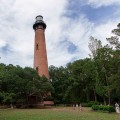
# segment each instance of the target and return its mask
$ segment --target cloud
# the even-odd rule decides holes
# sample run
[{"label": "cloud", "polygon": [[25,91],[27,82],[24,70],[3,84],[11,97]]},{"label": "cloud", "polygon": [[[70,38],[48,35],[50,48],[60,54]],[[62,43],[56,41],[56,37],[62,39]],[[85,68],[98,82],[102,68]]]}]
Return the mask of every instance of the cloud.
[{"label": "cloud", "polygon": [[[116,27],[116,26],[119,21],[119,16],[116,20],[115,18],[109,20],[105,20],[98,24],[94,24],[96,23],[90,21],[84,13],[78,13],[78,17],[70,16],[66,16],[71,13],[73,8],[69,11],[68,12],[68,7],[70,3],[69,0],[58,0],[60,1],[54,0],[24,0],[8,0],[10,1],[1,0],[0,3],[0,24],[0,58],[1,56],[0,62],[2,62],[6,64],[11,64],[23,66],[33,66],[34,44],[34,31],[32,28],[32,26],[35,21],[35,17],[40,14],[43,15],[45,21],[47,25],[46,32],[45,30],[46,41],[48,60],[49,65],[53,65],[58,66],[65,65],[69,62],[87,57],[90,52],[88,48],[88,44],[89,38],[92,35],[97,38],[102,40],[105,45],[105,38],[110,35],[111,35],[111,30]],[[94,5],[98,3],[92,0],[89,0],[89,5]],[[101,2],[102,4],[105,2]]]},{"label": "cloud", "polygon": [[109,20],[95,27],[95,28],[91,34],[93,36],[96,38],[97,38],[102,41],[103,45],[107,44],[106,38],[108,38],[112,36],[113,35],[111,31],[116,28],[116,27],[120,20],[120,18],[116,20]]},{"label": "cloud", "polygon": [[6,44],[5,40],[0,39],[0,47],[4,47]]},{"label": "cloud", "polygon": [[[71,42],[77,47],[78,51],[76,54],[76,57],[81,58],[85,57],[87,55],[84,53],[88,52],[87,41],[88,41],[88,37],[90,33],[91,29],[93,25],[93,24],[89,22],[87,18],[83,16],[80,16],[79,18],[72,20],[74,19],[67,18],[65,23],[65,19],[64,21],[64,24],[68,26],[68,28],[66,28],[66,32],[64,34],[65,37],[67,37],[67,39]],[[80,52],[81,50],[84,54],[84,55]]]},{"label": "cloud", "polygon": [[88,0],[88,4],[96,8],[103,6],[116,5],[120,5],[120,0]]},{"label": "cloud", "polygon": [[[7,1],[1,0],[0,9],[0,18],[1,16],[0,24],[1,22],[0,29],[1,30],[0,37],[0,46],[1,48],[7,45],[9,46],[12,52],[11,54],[6,55],[4,51],[4,53],[1,53],[1,61],[7,64],[11,63],[14,64],[18,64],[22,66],[32,66],[33,64],[33,55],[34,47],[33,49],[34,43],[34,31],[32,28],[32,26],[35,21],[35,17],[40,14],[44,16],[44,19],[48,26],[46,30],[46,38],[47,50],[49,51],[49,49],[53,50],[53,51],[48,52],[48,57],[51,56],[51,52],[54,52],[54,49],[51,48],[53,48],[57,49],[56,46],[57,42],[59,39],[60,33],[60,29],[61,19],[60,17],[63,12],[64,12],[64,8],[66,4],[66,1],[64,0],[59,1],[53,0],[27,0],[19,0],[21,1],[11,0]],[[50,64],[52,64],[51,61]]]}]

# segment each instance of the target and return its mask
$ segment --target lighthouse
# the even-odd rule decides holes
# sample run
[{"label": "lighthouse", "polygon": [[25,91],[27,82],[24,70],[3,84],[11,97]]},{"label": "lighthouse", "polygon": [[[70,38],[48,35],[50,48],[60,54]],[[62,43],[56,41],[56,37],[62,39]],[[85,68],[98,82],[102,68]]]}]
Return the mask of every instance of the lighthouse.
[{"label": "lighthouse", "polygon": [[49,79],[48,65],[47,56],[46,48],[45,33],[46,25],[44,21],[43,22],[43,17],[40,15],[39,14],[36,18],[36,20],[34,24],[33,23],[33,28],[35,32],[35,36],[34,47],[34,68],[38,73],[41,77],[44,76]]}]

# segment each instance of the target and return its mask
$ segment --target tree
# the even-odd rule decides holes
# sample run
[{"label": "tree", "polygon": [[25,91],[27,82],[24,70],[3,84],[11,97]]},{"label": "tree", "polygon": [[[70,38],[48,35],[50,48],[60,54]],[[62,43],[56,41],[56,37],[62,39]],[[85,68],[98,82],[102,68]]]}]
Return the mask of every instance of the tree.
[{"label": "tree", "polygon": [[112,52],[113,52],[111,48],[108,47],[110,46],[104,46],[104,47],[98,50],[97,55],[95,58],[95,61],[97,66],[98,76],[99,78],[97,84],[97,89],[96,89],[98,94],[104,98],[104,102],[105,104],[105,99],[106,97],[109,98],[109,103],[110,105],[111,96],[112,88],[111,84],[112,86],[110,79],[109,79],[111,75],[111,66],[112,56]]},{"label": "tree", "polygon": [[67,101],[64,99],[65,92],[68,86],[68,74],[66,68],[62,67],[58,67],[60,68],[54,66],[50,66],[49,68],[50,78],[52,80],[52,84],[54,88],[54,93],[53,91],[52,95],[54,98],[54,102],[58,104],[59,103],[63,104],[64,103]]},{"label": "tree", "polygon": [[94,88],[94,93],[95,101],[97,101],[97,93],[96,92],[98,80],[99,80],[97,68],[95,60],[95,58],[97,55],[98,50],[102,48],[102,42],[100,40],[96,39],[95,38],[91,36],[90,39],[88,46],[91,52],[90,57],[93,64],[92,63],[93,67],[91,68],[95,69],[93,71],[95,72],[91,73],[92,77],[92,79],[94,82],[94,87],[93,90]]},{"label": "tree", "polygon": [[112,45],[117,49],[120,50],[120,39],[119,41],[120,33],[120,22],[117,26],[117,28],[112,30],[112,33],[116,35],[114,36],[109,37],[111,38],[106,38],[108,42]]},{"label": "tree", "polygon": [[18,103],[25,104],[29,104],[29,100],[28,98],[33,95],[40,96],[40,100],[42,100],[48,96],[47,93],[52,91],[53,89],[52,85],[51,84],[48,80],[47,78],[43,77],[39,77],[38,73],[33,69],[29,67],[21,68],[23,67],[17,66],[13,66],[12,64],[8,65],[0,64],[0,97],[0,102],[3,103],[10,104],[10,101],[15,104]]},{"label": "tree", "polygon": [[93,58],[96,56],[97,52],[97,50],[101,48],[102,46],[102,44],[100,40],[98,40],[91,36],[90,39],[90,43],[89,41],[88,46],[92,54],[90,54],[90,57]]}]

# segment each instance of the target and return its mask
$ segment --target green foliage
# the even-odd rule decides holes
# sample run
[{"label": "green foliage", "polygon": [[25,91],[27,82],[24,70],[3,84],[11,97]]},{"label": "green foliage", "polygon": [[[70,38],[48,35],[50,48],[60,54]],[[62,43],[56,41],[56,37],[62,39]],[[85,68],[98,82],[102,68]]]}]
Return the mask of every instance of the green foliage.
[{"label": "green foliage", "polygon": [[[59,104],[67,103],[71,103],[73,104],[86,102],[82,105],[85,106],[90,106],[93,104],[88,102],[91,101],[98,101],[106,103],[110,105],[112,100],[113,101],[118,100],[120,101],[120,51],[119,47],[120,43],[119,41],[120,31],[120,24],[118,24],[117,28],[112,31],[116,36],[115,37],[111,37],[108,41],[109,41],[110,45],[108,45],[102,46],[102,42],[100,40],[93,38],[95,37],[90,37],[90,41],[88,46],[91,52],[90,58],[80,59],[82,60],[77,60],[72,63],[68,63],[66,67],[67,68],[51,66],[49,69],[51,80],[52,78],[52,84],[55,90],[53,94],[55,102],[56,103],[61,103]],[[113,46],[115,47],[111,47],[111,45]]]},{"label": "green foliage", "polygon": [[9,104],[14,102],[14,100],[15,94],[13,93],[4,93],[3,91],[2,96],[3,100],[1,101],[5,104],[6,102],[8,104],[9,102]]},{"label": "green foliage", "polygon": [[91,52],[90,58],[80,59],[82,60],[77,60],[72,63],[68,63],[66,67],[67,68],[51,66],[49,69],[51,80],[52,78],[52,84],[55,90],[53,94],[55,102],[56,103],[61,103],[59,104],[68,103],[79,103],[77,104],[84,102],[88,104],[84,105],[85,106],[91,106],[86,102],[93,101],[97,101],[104,102],[104,104],[111,104],[111,101],[118,100],[120,100],[120,55],[120,51],[118,48],[114,49],[109,45],[102,46],[102,45],[101,41],[96,39],[92,37],[91,36],[89,44],[89,48]]},{"label": "green foliage", "polygon": [[92,109],[95,110],[99,110],[99,105],[92,105]]},{"label": "green foliage", "polygon": [[54,66],[50,66],[49,69],[50,77],[52,81],[52,84],[54,88],[54,92],[53,90],[52,95],[54,98],[54,100],[55,104],[59,104],[62,103],[62,104],[66,102],[68,100],[66,99],[65,98],[65,92],[68,90],[66,90],[68,87],[69,82],[68,79],[68,75],[69,77],[68,72],[65,68],[62,67],[58,68]]},{"label": "green foliage", "polygon": [[120,43],[119,39],[120,35],[120,22],[117,26],[117,28],[112,30],[112,33],[115,35],[110,37],[111,38],[106,38],[109,43],[117,49],[120,50]]},{"label": "green foliage", "polygon": [[[19,66],[13,66],[11,63],[10,65],[0,64],[0,103],[11,103],[9,102],[16,103],[26,103],[30,102],[26,99],[33,95],[37,95],[40,99],[41,100],[45,100],[52,99],[48,94],[48,92],[51,92],[53,97],[56,104],[78,104],[83,103],[83,106],[91,106],[95,104],[95,102],[89,102],[92,101],[98,101],[103,103],[103,101],[105,105],[106,103],[110,105],[112,101],[116,101],[114,100],[120,101],[120,43],[119,39],[120,33],[120,22],[117,27],[117,28],[112,31],[115,36],[111,36],[113,37],[107,39],[109,43],[109,45],[102,46],[102,44],[100,40],[93,38],[95,37],[90,37],[89,48],[91,52],[90,58],[88,58],[77,60],[71,63],[68,63],[66,67],[60,67],[50,66],[49,69],[50,76],[51,82],[47,80],[48,79],[44,77],[40,77],[34,69],[28,67],[22,68]],[[103,107],[98,108],[103,109]],[[109,108],[104,108],[104,109],[108,109]]]},{"label": "green foliage", "polygon": [[82,106],[85,107],[90,107],[94,105],[99,105],[99,102],[93,101],[89,101],[91,102],[83,103],[82,102]]},{"label": "green foliage", "polygon": [[92,105],[92,109],[96,111],[97,110],[110,112],[115,112],[115,108],[113,106],[109,106],[97,105]]},{"label": "green foliage", "polygon": [[115,108],[113,106],[109,106],[108,109],[109,112],[115,112]]},{"label": "green foliage", "polygon": [[0,64],[0,103],[8,104],[12,103],[15,104],[19,103],[24,104],[28,104],[29,101],[28,98],[29,97],[33,95],[35,95],[42,99],[43,101],[43,97],[46,98],[48,93],[49,92],[53,91],[53,88],[51,84],[48,79],[43,76],[44,77],[39,77],[39,76],[35,70],[31,68],[28,67],[22,68],[19,66],[8,65]]}]

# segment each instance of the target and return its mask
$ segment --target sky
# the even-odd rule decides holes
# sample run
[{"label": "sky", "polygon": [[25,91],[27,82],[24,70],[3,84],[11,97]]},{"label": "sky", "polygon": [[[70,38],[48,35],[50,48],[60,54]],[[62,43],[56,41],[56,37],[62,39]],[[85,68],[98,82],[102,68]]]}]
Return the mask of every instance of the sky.
[{"label": "sky", "polygon": [[58,67],[60,66],[64,66],[68,63],[79,59],[83,59],[89,57],[90,51],[88,47],[88,43],[91,35],[92,36],[102,41],[103,45],[107,44],[106,38],[112,35],[111,31],[115,28],[120,21],[120,0],[0,0],[0,59],[0,63],[8,64],[19,65],[23,67],[28,66],[33,67],[34,47],[34,37],[35,33],[32,27],[35,21],[35,17],[38,15],[42,15],[45,23],[48,25],[45,31],[46,43],[48,62],[48,66],[53,65]]}]

